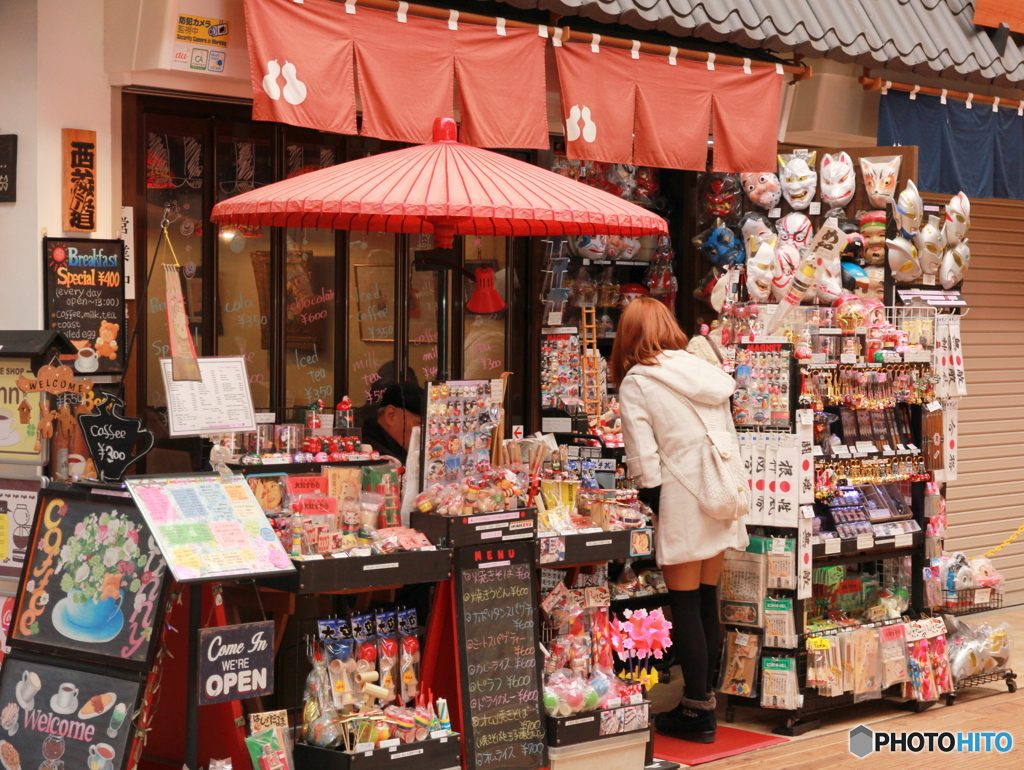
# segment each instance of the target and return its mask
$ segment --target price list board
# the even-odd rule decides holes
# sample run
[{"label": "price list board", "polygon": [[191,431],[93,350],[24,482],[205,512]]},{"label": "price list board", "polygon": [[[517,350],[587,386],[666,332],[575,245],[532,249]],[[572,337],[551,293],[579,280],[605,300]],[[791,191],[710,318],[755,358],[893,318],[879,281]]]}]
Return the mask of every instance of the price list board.
[{"label": "price list board", "polygon": [[465,547],[456,550],[455,590],[456,628],[458,636],[463,729],[466,766],[478,770],[505,768],[536,769],[546,767],[546,741],[540,687],[536,597],[536,569],[532,547],[525,544],[516,547],[496,548]]}]

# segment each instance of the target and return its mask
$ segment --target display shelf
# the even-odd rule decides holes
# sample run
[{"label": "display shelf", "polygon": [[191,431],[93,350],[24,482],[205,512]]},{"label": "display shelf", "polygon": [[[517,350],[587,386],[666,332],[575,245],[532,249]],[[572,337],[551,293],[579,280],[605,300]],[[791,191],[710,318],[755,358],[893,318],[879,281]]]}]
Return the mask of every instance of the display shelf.
[{"label": "display shelf", "polygon": [[264,587],[299,594],[345,592],[422,583],[432,583],[451,578],[452,554],[450,549],[408,551],[359,557],[308,556],[292,560],[297,572],[291,574],[258,579],[257,583]]},{"label": "display shelf", "polygon": [[418,770],[444,770],[461,766],[461,741],[458,733],[433,739],[385,748],[350,753],[335,749],[323,748],[297,742],[294,747],[295,766],[306,770],[379,770],[399,768],[408,768]]},{"label": "display shelf", "polygon": [[246,464],[228,463],[227,467],[236,472],[240,472],[246,476],[256,473],[292,473],[299,474],[318,473],[322,468],[331,467],[357,467],[383,465],[390,463],[385,458],[353,461],[294,463]]},{"label": "display shelf", "polygon": [[1016,675],[1011,669],[1001,668],[986,673],[962,678],[955,686],[954,692],[947,693],[943,696],[948,706],[954,705],[957,693],[964,689],[1001,681],[1005,681],[1009,693],[1015,693],[1017,689]]},{"label": "display shelf", "polygon": [[668,605],[668,592],[635,597],[631,597],[622,599],[611,599],[611,606],[615,611],[645,609],[650,610]]},{"label": "display shelf", "polygon": [[[840,551],[836,552],[829,552],[830,548],[829,544],[837,540],[826,540],[812,545],[812,555],[815,566],[832,566],[845,563],[855,563],[859,561],[867,561],[873,558],[891,558],[915,554],[924,544],[924,532],[910,532],[911,544],[896,547],[896,536],[889,535],[879,538],[872,538],[873,546],[869,548],[859,547],[858,538],[838,539]],[[852,560],[845,557],[856,554]]]},{"label": "display shelf", "polygon": [[432,544],[450,548],[471,545],[484,545],[535,539],[537,530],[537,515],[535,507],[476,514],[465,516],[445,516],[417,511],[411,513],[410,526],[426,535]]},{"label": "display shelf", "polygon": [[583,533],[560,536],[564,541],[564,557],[556,561],[544,562],[541,558],[541,542],[546,538],[542,537],[537,538],[538,566],[545,568],[561,568],[630,558],[630,531],[600,531],[602,532]]},{"label": "display shelf", "polygon": [[[546,720],[548,746],[560,747],[595,741],[648,730],[651,716],[649,700],[640,703],[558,717],[547,715]],[[621,729],[624,725],[631,729]]]},{"label": "display shelf", "polygon": [[1003,594],[992,588],[975,589],[947,590],[942,591],[945,602],[943,606],[936,609],[944,614],[960,616],[974,614],[1003,608]]}]

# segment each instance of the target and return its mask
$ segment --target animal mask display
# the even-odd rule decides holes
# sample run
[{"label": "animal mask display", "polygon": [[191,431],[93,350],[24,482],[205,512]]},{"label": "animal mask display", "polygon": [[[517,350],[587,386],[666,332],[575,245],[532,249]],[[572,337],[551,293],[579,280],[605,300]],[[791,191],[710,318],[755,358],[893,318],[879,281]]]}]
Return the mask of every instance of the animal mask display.
[{"label": "animal mask display", "polygon": [[777,206],[782,196],[782,190],[778,176],[772,172],[748,172],[741,174],[741,184],[749,200],[755,205],[765,209],[770,209]]},{"label": "animal mask display", "polygon": [[954,246],[963,240],[970,225],[970,202],[966,194],[961,191],[951,198],[945,209],[945,220],[943,229],[946,240],[948,246]]},{"label": "animal mask display", "polygon": [[833,304],[843,293],[841,271],[841,261],[836,258],[824,262],[817,276],[817,282],[814,288],[814,293],[817,299],[821,303],[829,305]]},{"label": "animal mask display", "polygon": [[792,212],[779,220],[777,227],[778,235],[780,244],[785,243],[792,243],[799,247],[806,246],[810,243],[812,226],[810,219],[804,214],[797,212]]},{"label": "animal mask display", "polygon": [[909,238],[915,236],[919,232],[923,213],[923,203],[916,186],[912,180],[908,180],[905,188],[900,194],[895,204],[894,214],[896,222],[904,237]]},{"label": "animal mask display", "polygon": [[821,165],[821,196],[822,202],[830,206],[845,207],[852,199],[855,189],[856,178],[851,158],[846,152],[840,152],[834,155],[824,153]]},{"label": "animal mask display", "polygon": [[944,289],[949,290],[961,282],[964,278],[968,269],[970,258],[970,252],[967,240],[963,240],[951,248],[947,249],[943,257],[939,273],[939,280]]},{"label": "animal mask display", "polygon": [[901,156],[885,156],[873,158],[860,158],[860,164],[864,179],[864,185],[869,198],[872,204],[883,209],[893,203],[901,160]]},{"label": "animal mask display", "polygon": [[862,215],[860,221],[860,231],[864,241],[864,262],[869,265],[877,265],[884,264],[885,256],[885,243],[886,215],[884,211],[871,211]]},{"label": "animal mask display", "polygon": [[913,239],[917,248],[922,270],[925,275],[937,275],[946,243],[941,221],[937,215],[930,215],[927,222],[922,225],[918,233]]},{"label": "animal mask display", "polygon": [[901,283],[909,283],[919,280],[922,275],[922,271],[916,248],[910,241],[901,237],[886,240],[889,248],[888,258],[889,266],[895,281]]},{"label": "animal mask display", "polygon": [[806,209],[810,204],[815,192],[817,183],[817,175],[813,168],[816,158],[816,151],[808,154],[778,154],[779,175],[784,197],[794,210]]}]

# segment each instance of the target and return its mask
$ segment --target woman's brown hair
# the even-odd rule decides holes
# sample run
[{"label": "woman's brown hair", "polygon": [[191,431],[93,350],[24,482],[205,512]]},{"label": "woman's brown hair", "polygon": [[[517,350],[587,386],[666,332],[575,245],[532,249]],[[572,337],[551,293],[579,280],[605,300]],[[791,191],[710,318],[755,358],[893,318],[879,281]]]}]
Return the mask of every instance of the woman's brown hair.
[{"label": "woman's brown hair", "polygon": [[679,326],[669,309],[660,301],[647,297],[640,297],[630,302],[622,314],[618,326],[610,360],[611,377],[617,388],[634,365],[657,365],[656,356],[666,350],[685,350],[689,339]]}]

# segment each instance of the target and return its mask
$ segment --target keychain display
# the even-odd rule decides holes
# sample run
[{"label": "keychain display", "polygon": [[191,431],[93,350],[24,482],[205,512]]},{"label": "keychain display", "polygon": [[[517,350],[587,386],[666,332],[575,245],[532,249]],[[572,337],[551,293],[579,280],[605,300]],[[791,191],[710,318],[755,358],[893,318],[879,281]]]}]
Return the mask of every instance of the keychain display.
[{"label": "keychain display", "polygon": [[575,328],[569,333],[557,333],[541,334],[541,407],[556,407],[561,399],[576,398],[581,397],[581,357],[580,340]]},{"label": "keychain display", "polygon": [[737,386],[733,396],[733,407],[734,423],[737,427],[759,426],[764,427],[790,427],[792,423],[791,398],[792,362],[792,346],[787,344],[754,344],[738,345],[734,375]]},{"label": "keychain display", "polygon": [[487,471],[490,466],[490,450],[494,430],[501,420],[500,393],[492,393],[491,381],[487,380],[428,382],[427,396],[426,423],[423,428],[423,479],[425,484],[444,481],[455,482]]}]

